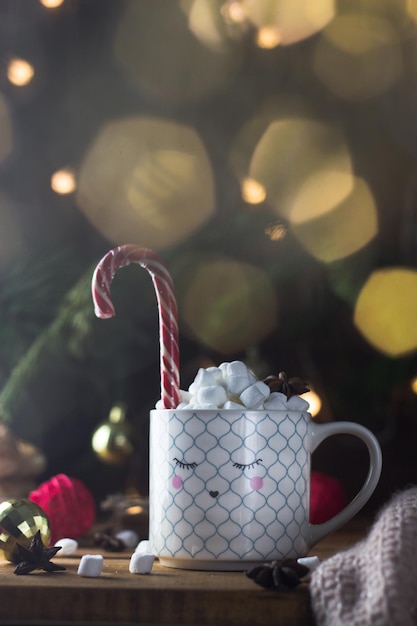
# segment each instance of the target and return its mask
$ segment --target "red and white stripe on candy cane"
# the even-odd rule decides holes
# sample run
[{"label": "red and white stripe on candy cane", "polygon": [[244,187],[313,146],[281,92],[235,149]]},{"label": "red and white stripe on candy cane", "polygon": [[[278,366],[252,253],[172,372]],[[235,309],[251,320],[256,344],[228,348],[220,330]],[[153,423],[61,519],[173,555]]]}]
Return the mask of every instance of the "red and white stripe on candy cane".
[{"label": "red and white stripe on candy cane", "polygon": [[148,271],[152,279],[157,299],[159,316],[160,350],[161,396],[163,407],[167,409],[176,408],[180,401],[179,390],[179,354],[178,331],[178,314],[173,282],[166,266],[156,253],[149,249],[130,244],[111,249],[99,262],[94,272],[92,280],[92,294],[96,316],[105,319],[115,316],[115,312],[110,293],[110,285],[117,270],[132,263],[137,263]]}]

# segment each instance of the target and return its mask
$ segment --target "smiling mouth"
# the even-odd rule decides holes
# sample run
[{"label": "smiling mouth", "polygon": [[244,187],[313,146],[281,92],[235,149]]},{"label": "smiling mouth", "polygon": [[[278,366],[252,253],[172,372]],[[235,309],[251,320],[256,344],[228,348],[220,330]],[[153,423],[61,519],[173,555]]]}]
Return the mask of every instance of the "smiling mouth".
[{"label": "smiling mouth", "polygon": [[219,492],[217,491],[209,491],[209,494],[212,498],[216,498],[219,494]]}]

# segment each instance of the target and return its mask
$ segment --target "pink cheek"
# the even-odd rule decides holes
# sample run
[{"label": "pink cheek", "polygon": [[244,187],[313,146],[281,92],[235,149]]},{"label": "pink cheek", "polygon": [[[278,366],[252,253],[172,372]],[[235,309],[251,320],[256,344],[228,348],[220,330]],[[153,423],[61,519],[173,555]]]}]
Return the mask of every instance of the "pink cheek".
[{"label": "pink cheek", "polygon": [[182,487],[183,483],[183,482],[180,476],[176,475],[174,475],[172,479],[172,485],[174,489],[179,489]]},{"label": "pink cheek", "polygon": [[250,478],[250,485],[253,490],[260,490],[263,486],[263,480],[261,477],[257,476]]}]

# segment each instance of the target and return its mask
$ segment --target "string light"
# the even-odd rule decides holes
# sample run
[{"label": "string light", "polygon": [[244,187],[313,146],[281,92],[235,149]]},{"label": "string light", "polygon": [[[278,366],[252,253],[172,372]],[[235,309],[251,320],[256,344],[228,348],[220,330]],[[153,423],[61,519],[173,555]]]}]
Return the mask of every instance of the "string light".
[{"label": "string light", "polygon": [[76,183],[75,176],[74,172],[70,169],[62,169],[57,171],[52,175],[51,180],[51,188],[57,193],[62,195],[69,194],[75,191],[76,187]]},{"label": "string light", "polygon": [[265,228],[265,235],[272,241],[278,241],[284,238],[287,232],[286,228],[283,224],[280,223],[276,224],[270,225]]},{"label": "string light", "polygon": [[17,86],[24,86],[28,84],[32,79],[35,73],[34,68],[29,62],[23,59],[19,58],[14,58],[10,60],[7,69],[7,76],[9,81],[13,84]]},{"label": "string light", "polygon": [[268,49],[272,49],[278,46],[281,42],[281,38],[277,28],[273,27],[268,27],[266,26],[259,29],[257,33],[256,40],[256,44],[261,48]]},{"label": "string light", "polygon": [[245,178],[242,184],[241,190],[243,199],[248,203],[253,204],[257,204],[261,203],[265,200],[266,196],[266,191],[263,185],[254,179],[252,178]]},{"label": "string light", "polygon": [[241,3],[237,0],[231,0],[230,2],[226,2],[221,8],[221,13],[227,22],[236,24],[244,22],[247,18],[245,9]]},{"label": "string light", "polygon": [[309,404],[309,408],[308,410],[312,417],[315,417],[320,411],[322,406],[322,402],[318,394],[314,391],[310,391],[302,395],[302,398],[306,400]]},{"label": "string light", "polygon": [[64,1],[65,0],[39,0],[42,5],[47,8],[56,8],[62,5]]}]

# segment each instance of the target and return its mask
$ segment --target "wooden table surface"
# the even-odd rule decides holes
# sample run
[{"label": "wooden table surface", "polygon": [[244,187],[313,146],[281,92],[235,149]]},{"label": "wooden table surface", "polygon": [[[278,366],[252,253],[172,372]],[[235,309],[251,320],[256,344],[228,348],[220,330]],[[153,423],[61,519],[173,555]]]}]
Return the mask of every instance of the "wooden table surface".
[{"label": "wooden table surface", "polygon": [[[265,626],[302,626],[314,623],[310,608],[308,583],[304,583],[290,592],[272,592],[261,588],[241,572],[230,573],[190,571],[167,568],[155,563],[151,575],[132,575],[128,570],[131,552],[116,554],[89,548],[80,549],[70,557],[55,557],[53,561],[66,566],[67,571],[50,574],[38,570],[26,576],[17,576],[13,573],[15,565],[0,560],[0,624],[24,626],[100,625],[164,624],[234,626],[238,625]],[[366,523],[357,518],[343,529],[334,533],[315,547],[311,554],[317,555],[321,560],[357,542],[365,533]],[[80,556],[87,554],[101,553],[105,557],[103,570],[99,578],[85,578],[77,575]]]}]

